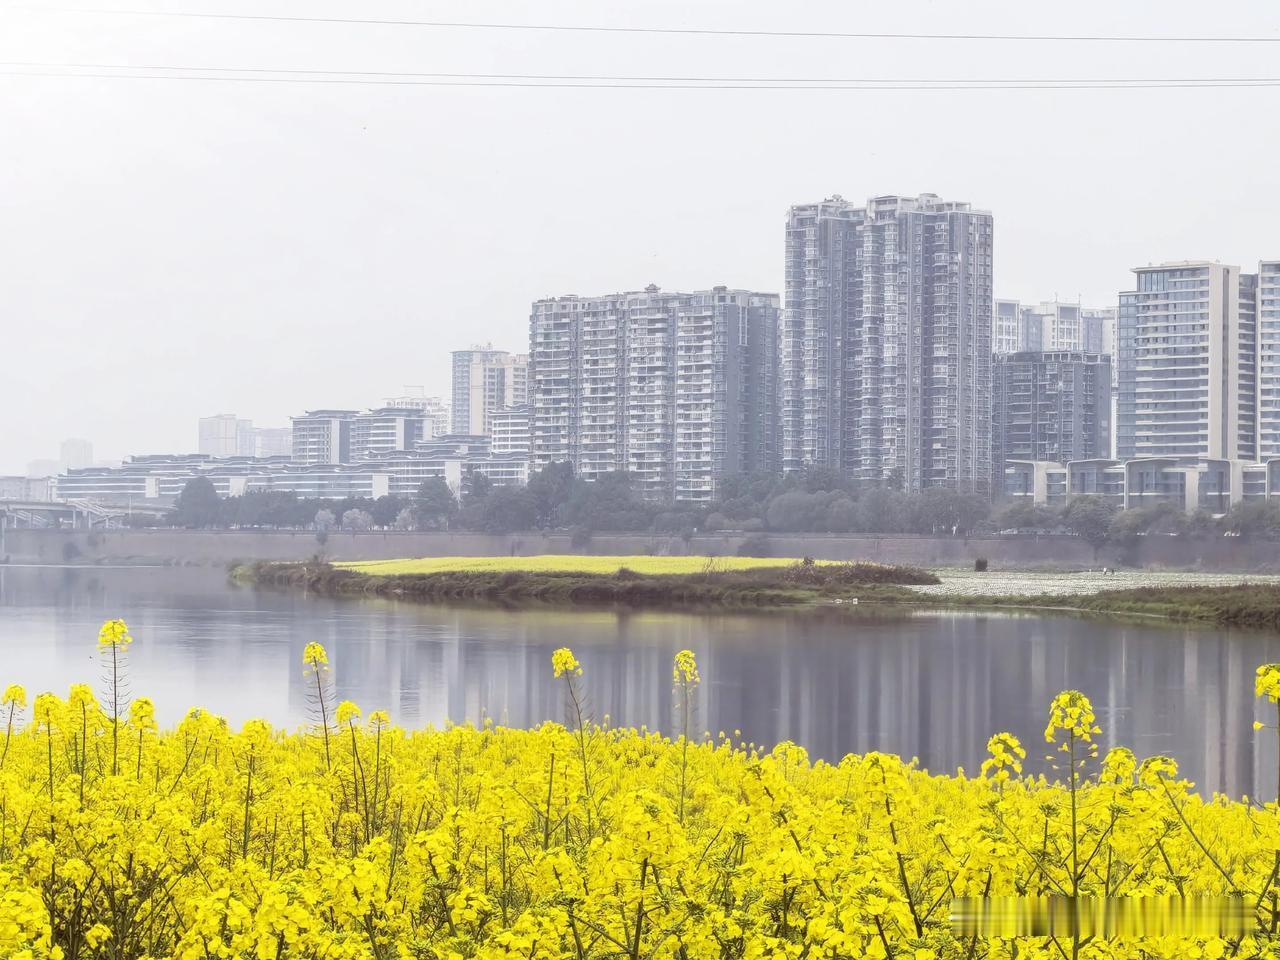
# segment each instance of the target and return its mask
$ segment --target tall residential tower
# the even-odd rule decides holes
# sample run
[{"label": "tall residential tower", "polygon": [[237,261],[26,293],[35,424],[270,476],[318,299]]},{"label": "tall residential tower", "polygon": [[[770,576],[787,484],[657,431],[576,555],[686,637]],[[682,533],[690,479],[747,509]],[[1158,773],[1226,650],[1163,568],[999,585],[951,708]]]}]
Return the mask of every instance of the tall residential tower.
[{"label": "tall residential tower", "polygon": [[1252,460],[1257,457],[1257,275],[1243,273],[1235,266],[1203,261],[1189,261],[1135,268],[1136,290],[1120,294],[1118,335],[1119,373],[1117,454],[1121,457],[1158,457],[1186,462],[1201,458]]},{"label": "tall residential tower", "polygon": [[652,285],[643,290],[589,298],[568,296],[534,302],[530,325],[530,448],[533,468],[569,461],[578,475],[589,481],[613,471],[628,471],[640,492],[651,499],[708,502],[714,498],[718,481],[727,475],[776,470],[776,348],[779,304],[777,295],[719,287],[695,293],[667,293]]},{"label": "tall residential tower", "polygon": [[791,208],[786,229],[785,308],[780,346],[782,467],[788,472],[817,467],[833,469],[867,482],[889,482],[912,491],[934,486],[986,494],[991,482],[992,232],[992,215],[927,194],[915,198],[886,196],[858,206],[839,197]]}]

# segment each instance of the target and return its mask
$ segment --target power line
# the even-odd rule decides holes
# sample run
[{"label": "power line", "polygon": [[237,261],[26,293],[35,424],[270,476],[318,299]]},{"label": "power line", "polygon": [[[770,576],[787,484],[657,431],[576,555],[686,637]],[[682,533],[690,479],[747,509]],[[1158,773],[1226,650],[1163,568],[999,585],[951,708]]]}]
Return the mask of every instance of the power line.
[{"label": "power line", "polygon": [[483,22],[239,14],[99,8],[46,8],[40,12],[56,12],[222,20],[418,27],[450,29],[665,35],[821,39],[940,41],[1057,42],[1086,43],[1227,43],[1231,44],[1280,43],[1280,36],[1185,36],[1112,35],[980,34],[938,34],[906,32],[857,32],[684,28]]},{"label": "power line", "polygon": [[53,70],[169,71],[187,73],[242,74],[267,74],[304,77],[417,78],[441,80],[495,80],[595,82],[605,84],[633,83],[710,85],[725,84],[832,85],[858,87],[865,85],[876,88],[882,85],[939,86],[978,85],[983,89],[1012,85],[1070,89],[1082,84],[1101,85],[1121,89],[1129,86],[1159,84],[1172,87],[1198,85],[1263,86],[1280,83],[1280,78],[1267,77],[1039,78],[890,78],[686,76],[645,76],[623,75],[384,71],[240,67],[78,62],[0,61],[0,67],[43,68]]},{"label": "power line", "polygon": [[868,92],[917,91],[1121,90],[1280,87],[1280,79],[1233,81],[1078,82],[1022,83],[986,82],[954,83],[920,82],[882,82],[877,85],[844,83],[816,83],[812,84],[711,82],[705,83],[631,82],[619,77],[620,82],[536,82],[528,80],[408,79],[315,76],[311,77],[214,76],[33,70],[0,70],[0,76],[22,77],[241,83],[449,87],[480,88],[573,89],[733,90],[746,91],[845,91]]}]

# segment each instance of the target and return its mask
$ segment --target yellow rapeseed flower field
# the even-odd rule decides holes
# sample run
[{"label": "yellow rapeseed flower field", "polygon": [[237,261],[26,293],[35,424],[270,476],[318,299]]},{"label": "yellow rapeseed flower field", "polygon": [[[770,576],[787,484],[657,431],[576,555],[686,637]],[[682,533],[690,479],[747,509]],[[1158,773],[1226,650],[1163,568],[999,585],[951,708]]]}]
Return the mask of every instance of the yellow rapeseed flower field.
[{"label": "yellow rapeseed flower field", "polygon": [[[173,730],[157,730],[147,701],[135,699],[122,714],[119,688],[98,699],[81,684],[65,700],[42,692],[28,710],[26,690],[10,685],[0,699],[0,957],[21,960],[372,958],[376,960],[785,960],[875,958],[879,960],[1274,957],[1280,820],[1276,806],[1197,797],[1165,756],[1142,760],[1120,747],[1095,760],[1098,727],[1087,697],[1067,690],[1050,704],[1045,740],[1059,764],[1045,777],[1023,773],[1026,750],[1011,734],[994,732],[982,777],[936,776],[877,752],[822,763],[791,742],[765,748],[727,738],[690,739],[688,703],[701,678],[692,652],[681,651],[672,664],[676,721],[669,735],[592,724],[580,688],[583,666],[563,647],[546,666],[565,693],[565,721],[525,731],[498,727],[407,730],[393,726],[385,713],[334,700],[326,651],[309,643],[300,664],[317,714],[312,728],[288,734],[252,720],[236,732],[215,714],[193,709]],[[988,894],[1081,896],[1238,895],[1249,911],[1250,935],[1103,940],[1077,936],[991,940],[953,936],[949,915],[952,898]],[[1280,701],[1280,665],[1259,669],[1257,695]],[[103,636],[127,635],[117,620]]]},{"label": "yellow rapeseed flower field", "polygon": [[[681,575],[711,572],[728,572],[787,567],[799,563],[799,559],[689,556],[607,556],[542,555],[536,556],[486,557],[435,557],[334,563],[335,567],[373,575],[427,574],[469,572],[577,573],[611,575],[624,568],[643,575]],[[830,564],[838,561],[815,561],[820,564]]]}]

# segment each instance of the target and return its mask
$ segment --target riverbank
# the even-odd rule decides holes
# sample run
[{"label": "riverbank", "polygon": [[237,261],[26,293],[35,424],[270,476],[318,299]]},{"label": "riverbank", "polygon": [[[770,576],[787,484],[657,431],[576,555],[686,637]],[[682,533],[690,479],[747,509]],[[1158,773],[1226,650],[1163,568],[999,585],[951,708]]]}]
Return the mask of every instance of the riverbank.
[{"label": "riverbank", "polygon": [[[1065,574],[1055,578],[938,575],[918,568],[862,563],[835,564],[719,560],[708,558],[610,558],[606,564],[572,556],[532,558],[524,570],[520,558],[487,558],[452,562],[454,569],[440,569],[449,562],[441,558],[345,565],[322,563],[258,563],[234,567],[231,579],[246,585],[303,590],[326,597],[372,596],[426,603],[481,603],[508,606],[621,606],[650,609],[749,609],[758,611],[867,604],[887,604],[937,609],[991,609],[1073,613],[1167,620],[1280,631],[1280,584],[1273,578],[1255,578],[1254,582],[1223,582],[1230,578],[1208,576],[1209,583],[1185,584],[1185,578],[1160,577],[1161,584],[1101,589],[1110,577]],[[644,572],[646,562],[651,570],[687,568],[694,572]],[[1026,588],[1055,583],[1056,589],[1031,590]],[[1002,582],[1015,588],[1000,592]],[[592,566],[609,572],[590,572]]]},{"label": "riverbank", "polygon": [[[672,558],[622,558],[633,566],[618,563],[613,573],[584,572],[572,557],[532,559],[568,561],[562,565],[532,563],[540,569],[516,569],[518,560],[494,557],[505,569],[451,569],[430,572],[397,572],[397,564],[342,567],[327,563],[259,563],[236,566],[230,573],[235,582],[256,586],[301,589],[324,596],[371,596],[422,602],[478,602],[507,605],[540,604],[566,606],[609,605],[665,609],[740,608],[764,609],[819,604],[833,605],[868,600],[910,602],[910,585],[939,584],[937,576],[916,568],[866,563],[828,563],[778,561],[772,565],[739,565],[710,558],[681,558],[704,562],[687,564],[694,572],[644,573],[645,562]],[[408,570],[414,561],[403,561]]]},{"label": "riverbank", "polygon": [[971,595],[954,595],[942,598],[938,606],[1054,611],[1163,619],[1226,626],[1280,631],[1280,588],[1273,585],[1252,583],[1229,586],[1144,587],[1071,595],[1055,594],[991,596]]}]

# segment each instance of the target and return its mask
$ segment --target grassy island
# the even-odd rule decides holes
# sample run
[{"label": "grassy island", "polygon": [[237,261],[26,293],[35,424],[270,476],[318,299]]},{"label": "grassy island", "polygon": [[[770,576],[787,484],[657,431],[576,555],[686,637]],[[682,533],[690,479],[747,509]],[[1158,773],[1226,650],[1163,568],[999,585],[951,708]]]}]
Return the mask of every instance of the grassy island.
[{"label": "grassy island", "polygon": [[1084,584],[1073,583],[1076,574],[1064,573],[1060,584],[1040,578],[1001,589],[999,574],[991,574],[990,590],[971,592],[955,589],[957,583],[973,583],[973,574],[941,577],[920,568],[873,563],[789,559],[567,555],[523,557],[443,557],[340,563],[257,563],[234,568],[233,579],[254,585],[305,589],[325,596],[376,596],[425,602],[471,602],[505,604],[612,605],[670,609],[735,608],[760,610],[809,606],[831,607],[852,602],[904,604],[936,608],[1048,610],[1280,630],[1280,585],[1272,579],[1214,577],[1211,582],[1163,583],[1114,589],[1101,588],[1096,579]]},{"label": "grassy island", "polygon": [[235,568],[233,578],[257,585],[302,588],[330,596],[377,596],[426,602],[459,601],[500,603],[593,604],[675,608],[760,608],[867,599],[909,600],[915,597],[906,587],[940,583],[934,574],[915,568],[860,562],[853,563],[779,559],[686,557],[609,557],[543,556],[495,558],[432,558],[339,564],[319,563],[259,563]]}]

